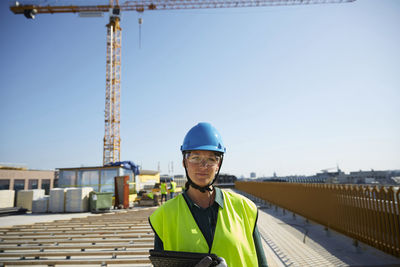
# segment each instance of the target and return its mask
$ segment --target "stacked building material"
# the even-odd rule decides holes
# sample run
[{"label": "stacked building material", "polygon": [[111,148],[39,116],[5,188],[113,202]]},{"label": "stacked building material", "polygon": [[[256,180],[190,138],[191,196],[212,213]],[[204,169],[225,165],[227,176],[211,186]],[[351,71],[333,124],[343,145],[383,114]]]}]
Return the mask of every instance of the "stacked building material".
[{"label": "stacked building material", "polygon": [[31,190],[22,190],[18,191],[17,198],[17,207],[21,207],[31,211],[32,209],[32,205],[33,201],[44,197],[45,190],[41,189],[33,189]]},{"label": "stacked building material", "polygon": [[89,193],[94,189],[90,187],[83,187],[81,188],[67,188],[66,192],[65,201],[65,212],[85,212],[89,211]]},{"label": "stacked building material", "polygon": [[49,196],[44,196],[44,197],[33,201],[32,206],[32,213],[47,213],[48,211]]},{"label": "stacked building material", "polygon": [[7,208],[14,207],[14,201],[15,191],[13,190],[0,190],[0,208]]},{"label": "stacked building material", "polygon": [[65,210],[65,193],[66,189],[64,188],[54,188],[50,190],[49,206],[48,211],[52,213],[63,213]]},{"label": "stacked building material", "polygon": [[3,216],[16,215],[21,214],[25,214],[27,211],[28,210],[24,208],[14,207],[9,207],[7,208],[0,208],[0,217]]}]

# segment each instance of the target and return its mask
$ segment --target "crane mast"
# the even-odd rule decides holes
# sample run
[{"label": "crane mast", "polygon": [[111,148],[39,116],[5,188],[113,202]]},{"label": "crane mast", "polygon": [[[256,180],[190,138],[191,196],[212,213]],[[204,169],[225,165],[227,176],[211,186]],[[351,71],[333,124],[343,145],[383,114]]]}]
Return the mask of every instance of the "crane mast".
[{"label": "crane mast", "polygon": [[128,0],[121,4],[116,0],[110,0],[109,5],[60,5],[57,0],[54,5],[49,5],[33,4],[31,0],[28,4],[20,4],[17,0],[10,10],[16,14],[23,14],[27,18],[33,19],[38,14],[73,13],[98,12],[110,12],[110,18],[107,27],[106,74],[105,117],[105,131],[103,143],[103,166],[113,162],[120,161],[120,93],[121,71],[121,42],[122,30],[120,26],[120,11],[133,11],[142,12],[146,10],[164,10],[187,9],[228,8],[233,8],[291,5],[318,4],[353,2],[357,0],[184,0],[180,1],[170,0],[136,0],[132,1]]},{"label": "crane mast", "polygon": [[107,44],[106,67],[106,84],[105,107],[105,129],[103,151],[103,165],[114,162],[120,161],[120,97],[121,67],[121,34],[120,19],[118,15],[110,16],[110,21],[107,25]]}]

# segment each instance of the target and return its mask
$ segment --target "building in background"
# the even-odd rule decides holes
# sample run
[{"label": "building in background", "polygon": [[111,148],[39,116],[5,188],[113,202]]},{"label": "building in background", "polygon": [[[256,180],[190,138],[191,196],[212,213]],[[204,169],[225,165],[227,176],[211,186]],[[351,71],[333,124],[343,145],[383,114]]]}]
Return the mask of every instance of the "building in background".
[{"label": "building in background", "polygon": [[153,189],[156,184],[160,183],[160,174],[158,171],[150,170],[140,170],[140,173],[137,175],[135,179],[136,187],[135,187],[137,191],[138,192],[142,190],[146,190],[147,191]]},{"label": "building in background", "polygon": [[129,175],[130,177],[129,181],[133,182],[133,178],[132,171],[126,170],[121,167],[117,166],[94,166],[92,167],[64,168],[57,169],[59,172],[58,187],[62,188],[75,187],[92,187],[94,191],[99,192],[114,192],[114,177],[118,176],[122,176]]},{"label": "building in background", "polygon": [[398,179],[400,176],[400,170],[399,170],[377,171],[372,169],[373,170],[367,171],[363,171],[361,170],[356,172],[352,172],[348,175],[349,179],[352,183],[359,184],[384,184],[393,185],[400,184],[400,180]]},{"label": "building in background", "polygon": [[16,193],[21,190],[36,189],[44,189],[46,194],[48,195],[50,190],[54,187],[57,174],[55,170],[30,170],[24,167],[20,167],[0,166],[0,190],[15,190],[15,195],[14,204],[18,194]]},{"label": "building in background", "polygon": [[218,179],[216,181],[216,185],[227,184],[233,184],[237,181],[237,177],[233,175],[227,174],[219,174]]},{"label": "building in background", "polygon": [[59,172],[58,187],[64,188],[71,187],[92,187],[95,192],[115,192],[115,186],[114,177],[119,176],[129,176],[129,183],[135,183],[135,188],[137,192],[143,189],[153,188],[155,184],[160,182],[160,176],[158,171],[140,170],[140,172],[137,176],[132,169],[122,166],[96,166],[92,167],[64,168],[58,168]]},{"label": "building in background", "polygon": [[33,189],[44,189],[48,195],[49,190],[54,187],[54,183],[56,176],[56,171],[52,170],[31,170],[23,168],[13,167],[8,167],[0,166],[0,190],[16,190],[14,191]]},{"label": "building in background", "polygon": [[304,183],[317,183],[340,184],[363,184],[378,185],[395,186],[400,184],[400,170],[391,170],[377,171],[373,170],[369,171],[363,171],[351,172],[348,174],[345,173],[338,168],[336,171],[328,171],[324,170],[315,174],[310,176],[302,175],[283,176],[263,177],[257,179],[261,181],[272,182],[281,182]]}]

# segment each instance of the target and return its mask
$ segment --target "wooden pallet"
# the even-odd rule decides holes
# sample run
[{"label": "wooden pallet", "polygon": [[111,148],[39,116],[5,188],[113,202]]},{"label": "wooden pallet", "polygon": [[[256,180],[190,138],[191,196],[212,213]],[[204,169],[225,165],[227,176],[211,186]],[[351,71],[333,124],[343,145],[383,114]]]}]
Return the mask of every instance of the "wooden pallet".
[{"label": "wooden pallet", "polygon": [[52,222],[45,222],[26,225],[0,228],[0,266],[31,265],[53,266],[62,265],[75,266],[79,265],[116,266],[151,266],[149,259],[149,250],[153,248],[154,234],[148,222],[148,216],[157,208],[145,208],[137,210],[132,210],[89,216],[85,218],[74,218],[70,220],[59,220]]}]

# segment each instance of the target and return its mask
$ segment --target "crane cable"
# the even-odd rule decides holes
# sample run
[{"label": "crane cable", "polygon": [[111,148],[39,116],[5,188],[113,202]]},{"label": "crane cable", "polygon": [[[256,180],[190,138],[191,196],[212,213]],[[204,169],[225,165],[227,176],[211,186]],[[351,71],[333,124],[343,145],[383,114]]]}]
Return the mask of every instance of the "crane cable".
[{"label": "crane cable", "polygon": [[143,22],[143,20],[140,16],[138,19],[139,29],[139,49],[141,49],[141,26]]}]

